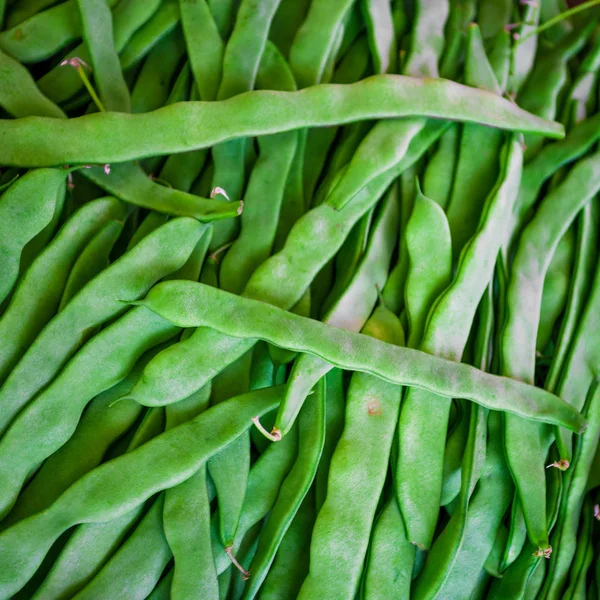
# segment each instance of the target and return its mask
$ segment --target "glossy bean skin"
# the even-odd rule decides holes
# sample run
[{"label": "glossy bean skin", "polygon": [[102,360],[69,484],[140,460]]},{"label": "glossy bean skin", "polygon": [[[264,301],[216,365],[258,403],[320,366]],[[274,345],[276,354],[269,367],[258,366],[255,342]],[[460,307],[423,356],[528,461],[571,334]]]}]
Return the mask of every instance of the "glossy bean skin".
[{"label": "glossy bean skin", "polygon": [[423,174],[422,185],[424,194],[436,202],[442,209],[446,210],[452,190],[452,186],[458,155],[460,128],[457,124],[453,124],[441,137],[437,147],[434,153],[429,160],[426,166]]},{"label": "glossy bean skin", "polygon": [[23,275],[16,288],[8,306],[0,319],[0,333],[4,342],[0,349],[0,379],[4,379],[50,319],[55,315],[71,268],[78,256],[88,243],[106,223],[113,219],[125,218],[127,210],[124,204],[114,198],[109,197],[96,200],[82,207],[66,222],[52,241],[37,257]]},{"label": "glossy bean skin", "polygon": [[[503,371],[505,375],[532,382],[534,374],[535,342],[539,319],[544,277],[557,244],[581,207],[590,201],[600,183],[596,182],[592,174],[596,168],[597,155],[593,155],[577,164],[563,184],[546,196],[535,217],[526,228],[520,238],[517,253],[513,261],[511,278],[507,292],[507,318],[503,327],[501,348]],[[544,547],[549,544],[546,528],[545,501],[543,502],[545,484],[544,469],[544,454],[538,429],[510,416],[505,418],[505,436],[508,462],[516,484],[523,507],[529,535],[532,543]],[[577,199],[571,205],[564,205],[563,192]],[[528,298],[527,303],[523,303],[524,296]]]},{"label": "glossy bean skin", "polygon": [[[4,566],[1,582],[3,598],[9,596],[27,581],[42,560],[54,540],[67,528],[80,522],[101,522],[120,517],[137,506],[155,493],[184,481],[194,474],[207,458],[233,441],[249,426],[251,416],[261,415],[273,409],[280,400],[282,388],[272,388],[249,393],[213,408],[195,419],[161,435],[150,442],[91,471],[72,486],[48,509],[18,523],[0,534],[0,551],[6,558],[2,559]],[[127,486],[120,485],[124,477],[128,482]]]},{"label": "glossy bean skin", "polygon": [[237,217],[242,212],[242,204],[238,202],[225,203],[216,200],[203,198],[161,185],[149,179],[139,165],[134,163],[126,163],[112,166],[108,175],[101,166],[83,170],[84,176],[122,200],[151,210],[176,216],[187,216],[206,222]]},{"label": "glossy bean skin", "polygon": [[[466,345],[469,327],[474,318],[478,303],[492,277],[495,258],[504,240],[502,224],[511,210],[516,198],[522,165],[522,150],[517,140],[511,140],[505,147],[502,173],[494,189],[488,197],[478,229],[463,251],[454,279],[431,309],[420,350],[455,360],[461,359]],[[410,540],[426,548],[430,545],[437,519],[442,485],[444,440],[448,422],[449,403],[445,401],[444,410],[425,409],[425,402],[438,402],[427,392],[414,389],[407,392],[401,411],[399,425],[399,462],[404,470],[403,480],[397,492],[401,510],[405,519]],[[430,474],[427,482],[420,477],[424,471]]]},{"label": "glossy bean skin", "polygon": [[32,170],[14,183],[0,198],[0,236],[2,246],[0,252],[0,271],[2,275],[0,282],[0,302],[3,302],[11,291],[18,277],[21,255],[26,245],[50,223],[56,211],[62,207],[65,191],[66,171],[53,169]]},{"label": "glossy bean skin", "polygon": [[[401,388],[365,374],[355,374],[350,383],[347,394],[344,430],[331,459],[327,495],[316,519],[310,546],[310,568],[299,594],[299,598],[312,598],[325,588],[335,598],[354,598],[357,591],[369,540],[378,500],[387,474],[389,456],[400,407]],[[397,344],[404,342],[404,333],[397,317],[381,305],[373,314],[363,329],[368,335],[374,335],[388,343]]]},{"label": "glossy bean skin", "polygon": [[151,593],[147,598],[147,600],[170,600],[170,590],[172,581],[173,573],[173,569],[170,569],[168,573],[164,576]]},{"label": "glossy bean skin", "polygon": [[[385,199],[376,223],[373,226],[373,233],[363,258],[355,272],[353,277],[340,297],[327,312],[322,319],[327,324],[350,331],[358,332],[367,321],[377,300],[377,290],[382,288],[386,280],[393,251],[396,245],[399,215],[399,208],[396,188],[392,188]],[[302,355],[296,361],[288,379],[288,389],[273,426],[285,435],[292,425],[305,399],[317,381],[332,368],[331,364],[314,356]]]},{"label": "glossy bean skin", "polygon": [[[525,112],[506,100],[486,91],[472,89],[446,80],[423,80],[399,75],[376,75],[358,83],[345,85],[325,84],[294,92],[259,91],[246,93],[221,102],[192,102],[175,104],[144,115],[130,115],[119,113],[101,113],[58,122],[41,117],[32,117],[26,120],[0,121],[0,134],[16,141],[0,150],[0,163],[7,165],[30,166],[53,166],[59,164],[103,164],[129,161],[151,155],[168,154],[203,148],[236,137],[277,133],[303,127],[338,125],[364,119],[421,116],[480,123],[512,130],[530,131],[556,138],[563,137],[563,127]],[[97,134],[107,130],[119,133],[118,138],[109,140]],[[182,139],[181,132],[185,122],[186,137]]]},{"label": "glossy bean skin", "polygon": [[88,0],[76,0],[82,24],[82,36],[91,58],[91,64],[95,83],[98,88],[100,98],[105,109],[120,112],[130,112],[130,101],[129,92],[121,68],[117,51],[114,44],[112,17],[108,2],[102,3],[95,3]]},{"label": "glossy bean skin", "polygon": [[0,106],[11,115],[18,118],[34,115],[61,118],[65,117],[64,112],[40,91],[32,77],[24,66],[7,54],[0,51],[1,80],[0,95]]},{"label": "glossy bean skin", "polygon": [[251,576],[244,591],[243,600],[250,600],[255,597],[275,557],[276,551],[314,480],[324,444],[325,428],[325,405],[326,397],[325,382],[322,378],[316,387],[315,392],[304,406],[298,421],[299,438],[298,443],[298,453],[295,463],[282,484],[278,496],[260,537],[256,553],[250,567]]},{"label": "glossy bean skin", "polygon": [[182,266],[190,255],[204,231],[205,226],[192,219],[180,218],[167,223],[147,237],[86,285],[44,329],[15,367],[0,389],[0,397],[5,399],[0,421],[4,430],[18,412],[51,380],[83,343],[89,330],[123,313],[126,307],[115,295],[141,296],[157,281]]},{"label": "glossy bean skin", "polygon": [[91,599],[101,597],[116,597],[121,595],[138,600],[144,599],[155,586],[172,555],[163,530],[162,517],[164,501],[164,493],[160,495],[127,540],[87,585],[73,597],[79,600]]},{"label": "glossy bean skin", "polygon": [[[357,199],[342,212],[332,211],[327,205],[321,205],[306,213],[291,230],[284,248],[257,269],[245,289],[244,295],[271,303],[289,309],[299,301],[317,274],[339,249],[355,222],[369,210],[397,175],[397,170],[391,170],[365,189]],[[237,340],[207,329],[201,329],[178,347],[164,353],[148,366],[140,383],[132,392],[132,396],[142,403],[163,404],[171,402],[175,397],[184,398],[199,388],[252,347],[255,342]],[[405,159],[396,168],[400,170],[417,160],[430,145],[437,139],[445,127],[434,122],[415,138]],[[209,356],[201,351],[195,352],[192,348],[202,348],[213,343],[219,350],[215,356]],[[307,246],[304,241],[308,238],[318,239],[320,243]],[[173,386],[175,368],[177,372],[177,387]],[[180,373],[187,373],[185,380],[180,377]]]},{"label": "glossy bean skin", "polygon": [[[144,300],[138,302],[182,327],[210,326],[228,335],[253,339],[260,338],[289,349],[315,354],[339,367],[376,375],[392,383],[411,386],[418,385],[437,394],[469,399],[494,410],[513,411],[536,421],[561,424],[579,432],[585,424],[585,419],[572,407],[548,392],[516,381],[487,374],[465,364],[457,363],[415,350],[398,347],[375,340],[367,336],[346,331],[290,313],[263,302],[243,298],[199,283],[176,281],[157,284]],[[530,398],[525,405],[520,403],[521,393]],[[294,331],[294,337],[289,339],[282,329]]]}]

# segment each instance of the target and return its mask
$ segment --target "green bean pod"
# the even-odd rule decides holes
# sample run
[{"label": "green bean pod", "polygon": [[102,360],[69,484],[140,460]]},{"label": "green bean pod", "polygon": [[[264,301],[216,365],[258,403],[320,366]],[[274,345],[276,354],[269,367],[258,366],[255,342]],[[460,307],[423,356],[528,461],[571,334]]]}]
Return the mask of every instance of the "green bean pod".
[{"label": "green bean pod", "polygon": [[311,535],[316,517],[314,487],[311,487],[304,499],[283,538],[278,549],[274,560],[262,585],[258,596],[259,600],[277,600],[283,597],[288,598],[297,597],[304,579],[308,573],[309,565],[309,556]]},{"label": "green bean pod", "polygon": [[400,385],[419,386],[436,394],[469,399],[490,409],[510,412],[532,420],[564,426],[579,432],[587,423],[577,410],[548,392],[517,381],[484,373],[468,365],[430,355],[420,351],[398,347],[302,317],[263,302],[241,297],[198,283],[172,281],[156,285],[144,300],[135,302],[149,308],[181,327],[211,327],[228,335],[254,339],[259,338],[292,350],[314,354],[341,368],[369,373]]},{"label": "green bean pod", "polygon": [[[43,582],[34,595],[35,600],[40,600],[73,595],[85,587],[103,567],[119,548],[126,536],[139,521],[147,507],[143,502],[122,516],[100,523],[86,523],[78,525],[63,548]],[[163,432],[165,426],[164,409],[150,409],[144,415],[125,448],[124,452],[131,452]]]},{"label": "green bean pod", "polygon": [[[389,457],[398,417],[402,388],[368,375],[354,374],[348,387],[344,429],[331,460],[327,494],[325,501],[318,514],[313,531],[310,548],[310,568],[299,594],[298,598],[314,598],[320,589],[327,589],[332,597],[353,599],[356,594],[366,554],[377,503],[387,474]],[[376,309],[362,331],[392,344],[403,344],[404,333],[397,317],[382,306]]]},{"label": "green bean pod", "polygon": [[[175,335],[178,329],[163,319],[149,317],[148,310],[131,311],[91,340],[67,365],[58,377],[17,416],[0,441],[0,454],[5,456],[1,463],[0,477],[4,482],[0,499],[0,511],[3,515],[12,507],[20,488],[33,468],[67,442],[75,430],[78,420],[89,400],[124,378],[143,352]],[[102,375],[97,374],[98,357],[102,358]],[[43,431],[43,442],[31,443],[26,440],[39,438]],[[14,448],[24,444],[27,450],[15,452]],[[71,401],[66,405],[64,399],[71,395]],[[72,390],[77,390],[75,397]]]},{"label": "green bean pod", "polygon": [[272,509],[260,537],[256,554],[250,566],[250,578],[244,591],[243,600],[250,600],[255,597],[268,572],[283,538],[314,480],[324,444],[325,428],[325,405],[326,399],[325,382],[322,378],[316,387],[315,392],[306,404],[300,416],[298,425],[299,433],[298,454],[294,465],[282,484],[277,499]]},{"label": "green bean pod", "polygon": [[129,203],[163,213],[176,216],[187,216],[206,222],[234,217],[241,214],[243,204],[239,202],[220,202],[216,200],[203,198],[161,185],[149,179],[139,165],[131,162],[117,165],[111,165],[109,174],[101,167],[92,167],[82,171],[84,176],[122,200]]},{"label": "green bean pod", "polygon": [[[323,322],[349,331],[358,332],[367,321],[377,300],[378,289],[382,288],[387,277],[391,257],[396,244],[399,213],[397,190],[394,186],[387,195],[377,220],[373,227],[373,232],[364,256],[347,287],[340,297],[324,316]],[[288,387],[274,424],[275,429],[285,435],[292,425],[310,391],[320,378],[332,369],[332,365],[314,356],[302,355],[296,361],[288,379]]]},{"label": "green bean pod", "polygon": [[432,200],[423,195],[417,181],[417,193],[413,210],[404,233],[409,263],[405,286],[405,299],[409,333],[406,345],[411,348],[419,347],[426,325],[427,314],[437,298],[450,282],[452,271],[451,239],[449,225],[443,210]]},{"label": "green bean pod", "polygon": [[5,378],[45,325],[56,313],[70,271],[78,256],[88,243],[106,223],[113,219],[124,219],[127,213],[126,206],[114,198],[109,197],[96,200],[82,207],[65,223],[54,238],[32,263],[22,277],[15,290],[10,303],[0,319],[0,333],[3,343],[0,347],[0,381]]},{"label": "green bean pod", "polygon": [[81,290],[86,284],[103,270],[109,266],[109,255],[123,229],[124,223],[120,221],[110,221],[90,241],[75,262],[65,285],[59,306],[59,312],[65,307],[75,294]]},{"label": "green bean pod", "polygon": [[29,172],[14,183],[0,198],[0,271],[3,275],[0,279],[0,302],[4,301],[13,288],[19,274],[19,265],[22,253],[25,247],[44,227],[50,223],[55,213],[62,206],[65,190],[66,171],[54,169],[40,169]]},{"label": "green bean pod", "polygon": [[[433,79],[422,80],[400,75],[377,75],[353,84],[324,84],[294,92],[262,91],[248,92],[220,102],[197,102],[177,103],[146,114],[101,113],[65,120],[31,117],[24,120],[0,120],[0,137],[10,136],[14,143],[0,147],[0,162],[5,165],[32,166],[51,166],[63,164],[100,164],[124,162],[154,155],[169,154],[208,147],[234,138],[283,132],[298,128],[344,124],[359,120],[416,116],[458,120],[560,138],[565,135],[562,125],[542,119],[524,111],[512,103],[489,92],[469,88],[450,81]],[[99,135],[110,130],[111,136]]]},{"label": "green bean pod", "polygon": [[[398,173],[393,168],[370,185],[342,212],[334,211],[326,205],[321,205],[308,212],[294,226],[283,249],[260,266],[254,273],[243,294],[286,308],[291,308],[301,298],[317,274],[339,249],[355,222],[372,207]],[[205,383],[251,348],[255,342],[230,338],[212,330],[203,328],[175,348],[164,353],[149,365],[138,385],[132,392],[131,396],[143,404],[154,405],[166,404],[186,397]],[[405,159],[396,168],[400,170],[417,160],[444,130],[445,125],[432,122],[413,141]],[[202,349],[206,347],[218,349],[214,354],[207,355]],[[319,239],[319,244],[306,245],[306,239]]]},{"label": "green bean pod", "polygon": [[100,98],[105,109],[120,112],[129,112],[131,106],[129,92],[121,68],[117,51],[114,44],[112,16],[108,2],[98,3],[88,0],[76,0],[82,24],[82,36],[91,58],[91,65],[94,76],[94,81],[99,91]]},{"label": "green bean pod", "polygon": [[[280,400],[282,389],[278,387],[251,392],[209,410],[192,420],[168,431],[133,451],[110,461],[90,472],[73,485],[48,509],[16,524],[0,534],[0,555],[4,568],[0,576],[0,593],[3,598],[11,596],[31,577],[56,538],[69,527],[82,522],[101,522],[120,517],[160,490],[172,487],[192,476],[209,457],[229,444],[248,428],[251,416],[262,415],[276,407]],[[127,486],[120,485],[123,480],[128,482]]]},{"label": "green bean pod", "polygon": [[[562,185],[551,191],[540,205],[535,217],[522,233],[512,267],[512,274],[507,292],[507,314],[502,333],[502,371],[506,376],[517,377],[523,381],[533,382],[535,366],[535,343],[539,320],[544,278],[556,247],[567,229],[581,208],[590,201],[600,188],[600,181],[596,176],[599,158],[596,154],[577,163]],[[519,419],[505,416],[505,434],[507,458],[522,503],[529,536],[533,544],[542,547],[549,545],[546,527],[544,457],[539,431]],[[574,199],[571,203],[565,204],[564,199],[565,195]],[[525,296],[528,300],[522,303]]]},{"label": "green bean pod", "polygon": [[162,516],[165,495],[161,494],[128,539],[93,579],[73,597],[78,600],[89,600],[100,597],[115,597],[122,594],[133,600],[143,600],[156,585],[172,554],[163,531]]},{"label": "green bean pod", "polygon": [[[431,308],[420,350],[452,360],[460,360],[466,346],[469,330],[479,302],[492,277],[495,258],[504,240],[505,233],[503,226],[516,198],[522,165],[522,150],[518,141],[514,138],[505,145],[502,173],[494,189],[488,197],[477,232],[465,246],[453,281]],[[448,424],[449,402],[445,401],[443,411],[436,407],[440,399],[423,390],[412,389],[407,392],[401,411],[399,423],[399,469],[403,476],[397,493],[410,540],[427,549],[432,540],[437,520],[442,486],[444,442]],[[426,482],[420,475],[426,470],[430,475]],[[466,397],[455,393],[455,397]]]},{"label": "green bean pod", "polygon": [[183,265],[204,233],[205,226],[192,219],[180,218],[167,223],[144,239],[86,285],[60,313],[49,323],[17,364],[0,389],[0,396],[3,400],[0,415],[0,428],[4,430],[20,410],[45,386],[55,377],[57,373],[84,342],[91,329],[123,313],[127,306],[114,296],[121,295],[141,296],[156,282]]},{"label": "green bean pod", "polygon": [[1,70],[0,83],[0,107],[13,116],[19,118],[33,115],[57,118],[65,118],[64,112],[40,91],[32,77],[24,66],[7,54],[0,50],[0,66]]}]

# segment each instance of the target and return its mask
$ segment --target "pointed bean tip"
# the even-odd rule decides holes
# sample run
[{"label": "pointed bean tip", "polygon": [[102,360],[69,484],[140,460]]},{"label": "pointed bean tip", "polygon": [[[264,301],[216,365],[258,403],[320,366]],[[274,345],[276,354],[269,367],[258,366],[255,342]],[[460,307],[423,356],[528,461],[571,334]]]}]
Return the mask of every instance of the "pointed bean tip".
[{"label": "pointed bean tip", "polygon": [[237,214],[240,215],[241,215],[243,211],[244,203],[243,201],[240,201],[239,206],[237,210]]}]

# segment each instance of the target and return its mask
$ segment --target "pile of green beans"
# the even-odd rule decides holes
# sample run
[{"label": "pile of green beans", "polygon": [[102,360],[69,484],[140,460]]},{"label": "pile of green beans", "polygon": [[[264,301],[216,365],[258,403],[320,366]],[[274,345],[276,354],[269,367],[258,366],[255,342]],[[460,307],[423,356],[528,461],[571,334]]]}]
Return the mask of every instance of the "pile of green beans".
[{"label": "pile of green beans", "polygon": [[0,0],[0,600],[383,600],[600,600],[600,0],[27,0]]}]

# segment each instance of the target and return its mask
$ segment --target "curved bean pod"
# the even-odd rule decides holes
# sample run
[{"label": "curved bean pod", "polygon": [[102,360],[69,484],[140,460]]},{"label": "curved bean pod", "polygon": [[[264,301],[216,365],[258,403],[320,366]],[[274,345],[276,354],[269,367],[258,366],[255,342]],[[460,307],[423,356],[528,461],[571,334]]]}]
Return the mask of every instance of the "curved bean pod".
[{"label": "curved bean pod", "polygon": [[178,281],[157,284],[145,299],[136,303],[147,307],[182,327],[208,326],[231,336],[265,340],[285,348],[317,355],[341,368],[369,373],[396,384],[418,386],[444,396],[466,398],[493,410],[508,411],[536,421],[558,424],[579,432],[585,425],[585,419],[571,406],[546,391],[512,380],[484,373],[472,367],[410,349],[392,346],[360,334],[349,332],[299,316],[263,302],[236,296],[203,284]]},{"label": "curved bean pod", "polygon": [[[252,416],[262,415],[276,407],[281,397],[282,387],[255,391],[225,402],[207,411],[191,421],[166,432],[131,452],[112,460],[90,472],[73,485],[48,509],[16,524],[0,534],[0,559],[4,567],[0,575],[0,594],[2,598],[8,597],[21,588],[36,570],[54,541],[63,531],[76,524],[108,521],[122,516],[159,491],[172,487],[191,477],[209,457],[229,444],[248,428]],[[120,485],[124,478],[129,482],[127,486]]]},{"label": "curved bean pod", "polygon": [[[512,267],[512,272],[507,292],[507,315],[501,335],[502,374],[533,383],[535,367],[535,345],[539,319],[544,278],[557,245],[581,208],[600,190],[600,179],[599,175],[600,155],[595,154],[576,165],[562,184],[547,195],[540,205],[535,217],[526,228],[521,236]],[[505,416],[505,432],[507,459],[522,503],[529,535],[532,543],[543,547],[548,545],[548,533],[546,529],[544,455],[538,430],[519,419]],[[569,204],[564,202],[565,197],[573,198]]]},{"label": "curved bean pod", "polygon": [[85,205],[74,214],[63,226],[54,238],[32,263],[19,282],[9,305],[0,319],[0,336],[4,343],[0,347],[0,380],[4,379],[45,325],[56,313],[64,287],[72,266],[87,244],[107,222],[113,219],[124,219],[127,213],[125,205],[114,198],[109,197],[96,200]]},{"label": "curved bean pod", "polygon": [[12,289],[18,277],[21,255],[27,243],[35,237],[44,227],[50,223],[56,211],[62,206],[65,190],[67,171],[54,169],[40,169],[29,172],[15,182],[0,198],[0,290],[0,303],[4,301]]},{"label": "curved bean pod", "polygon": [[241,214],[243,204],[239,202],[224,202],[202,198],[174,189],[159,184],[150,180],[138,164],[132,163],[112,165],[108,175],[102,167],[92,167],[88,169],[83,169],[82,174],[102,188],[110,192],[123,201],[156,211],[176,216],[189,216],[205,222],[235,217]]},{"label": "curved bean pod", "polygon": [[[19,414],[0,440],[0,456],[4,456],[0,462],[0,478],[3,482],[0,495],[0,513],[5,514],[12,506],[21,487],[31,470],[67,442],[73,433],[83,410],[91,398],[107,389],[125,377],[143,352],[175,335],[179,329],[163,319],[149,316],[148,311],[140,309],[131,311],[92,339],[67,365],[57,378]],[[102,357],[102,372],[98,373],[98,357]],[[27,440],[39,439],[39,443],[27,442]],[[15,452],[16,446],[27,448]],[[67,396],[71,396],[70,402],[64,403]]]},{"label": "curved bean pod", "polygon": [[59,312],[63,309],[73,296],[81,290],[86,284],[103,270],[109,266],[109,255],[112,249],[123,229],[124,222],[118,221],[110,221],[94,237],[84,249],[74,264],[64,289],[59,306]]},{"label": "curved bean pod", "polygon": [[452,271],[451,237],[448,222],[442,209],[432,200],[423,195],[417,181],[417,193],[412,213],[404,233],[408,253],[409,265],[405,286],[405,300],[409,334],[406,346],[416,349],[420,344],[425,328],[427,315],[434,302],[450,282]]},{"label": "curved bean pod", "polygon": [[[396,428],[402,392],[401,387],[358,372],[351,379],[347,394],[344,430],[331,459],[327,495],[317,517],[311,539],[309,572],[298,595],[299,599],[316,598],[324,588],[334,598],[354,598],[358,589],[359,581],[369,542],[373,519],[388,470],[389,455]],[[362,330],[369,335],[376,335],[378,339],[396,345],[404,342],[404,334],[398,318],[383,307],[378,307]]]},{"label": "curved bean pod", "polygon": [[298,421],[299,436],[297,460],[279,489],[277,500],[274,504],[261,535],[255,556],[250,567],[251,576],[245,589],[243,599],[250,600],[255,597],[267,573],[282,540],[314,480],[324,444],[325,428],[325,380],[321,379],[316,387],[315,392],[304,406]]},{"label": "curved bean pod", "polygon": [[44,387],[52,380],[69,359],[81,346],[92,329],[123,313],[126,306],[115,297],[124,293],[141,296],[157,281],[181,267],[186,261],[207,227],[192,219],[180,218],[166,223],[121,257],[86,285],[60,313],[47,325],[15,367],[0,389],[1,406],[0,417],[0,429],[4,430],[19,411]]},{"label": "curved bean pod", "polygon": [[34,115],[57,118],[66,118],[65,113],[40,91],[27,69],[16,60],[0,50],[0,107],[16,118]]},{"label": "curved bean pod", "polygon": [[144,600],[155,586],[172,555],[164,533],[162,520],[164,500],[164,494],[161,494],[126,541],[87,585],[72,598],[79,600],[91,600],[101,597],[113,597],[123,596],[133,600]]},{"label": "curved bean pod", "polygon": [[[467,87],[447,80],[427,79],[423,80],[399,75],[377,75],[354,84],[324,84],[294,92],[258,91],[245,93],[221,102],[195,102],[179,103],[145,114],[99,113],[62,121],[37,116],[15,121],[0,120],[0,139],[10,136],[11,144],[3,144],[0,150],[0,163],[7,165],[30,166],[53,166],[59,164],[100,164],[122,162],[154,155],[175,153],[207,147],[233,138],[269,134],[305,127],[336,125],[367,119],[420,116],[479,123],[485,125],[561,138],[565,135],[562,125],[529,114],[510,102],[492,93]],[[102,134],[111,131],[110,137]]]},{"label": "curved bean pod", "polygon": [[[357,333],[367,321],[377,301],[377,290],[382,288],[388,275],[390,260],[396,244],[399,215],[397,190],[394,186],[385,199],[363,258],[348,285],[340,297],[322,319],[326,324]],[[316,383],[332,368],[331,364],[315,356],[301,355],[297,359],[288,379],[288,384],[285,397],[279,409],[274,426],[283,436],[288,432],[300,410],[302,404]]]},{"label": "curved bean pod", "polygon": [[[522,149],[516,138],[508,141],[504,149],[502,174],[486,201],[477,231],[464,248],[454,279],[430,310],[420,350],[456,361],[461,360],[479,302],[492,278],[496,256],[505,239],[504,225],[516,198],[522,165]],[[397,492],[400,506],[411,541],[428,549],[432,540],[438,516],[443,474],[443,458],[450,404],[446,401],[440,406],[440,399],[423,390],[411,389],[405,395],[399,421],[399,468],[404,474]],[[426,482],[421,475],[425,470],[430,474]],[[454,393],[454,397],[466,397]]]},{"label": "curved bean pod", "polygon": [[[99,523],[85,523],[77,526],[57,558],[45,579],[34,595],[35,600],[49,600],[65,596],[72,596],[88,584],[119,548],[124,538],[138,522],[145,509],[145,503],[141,502],[136,507],[117,518]],[[165,422],[163,409],[151,409],[146,412],[124,451],[129,452],[144,444],[164,431]]]}]

